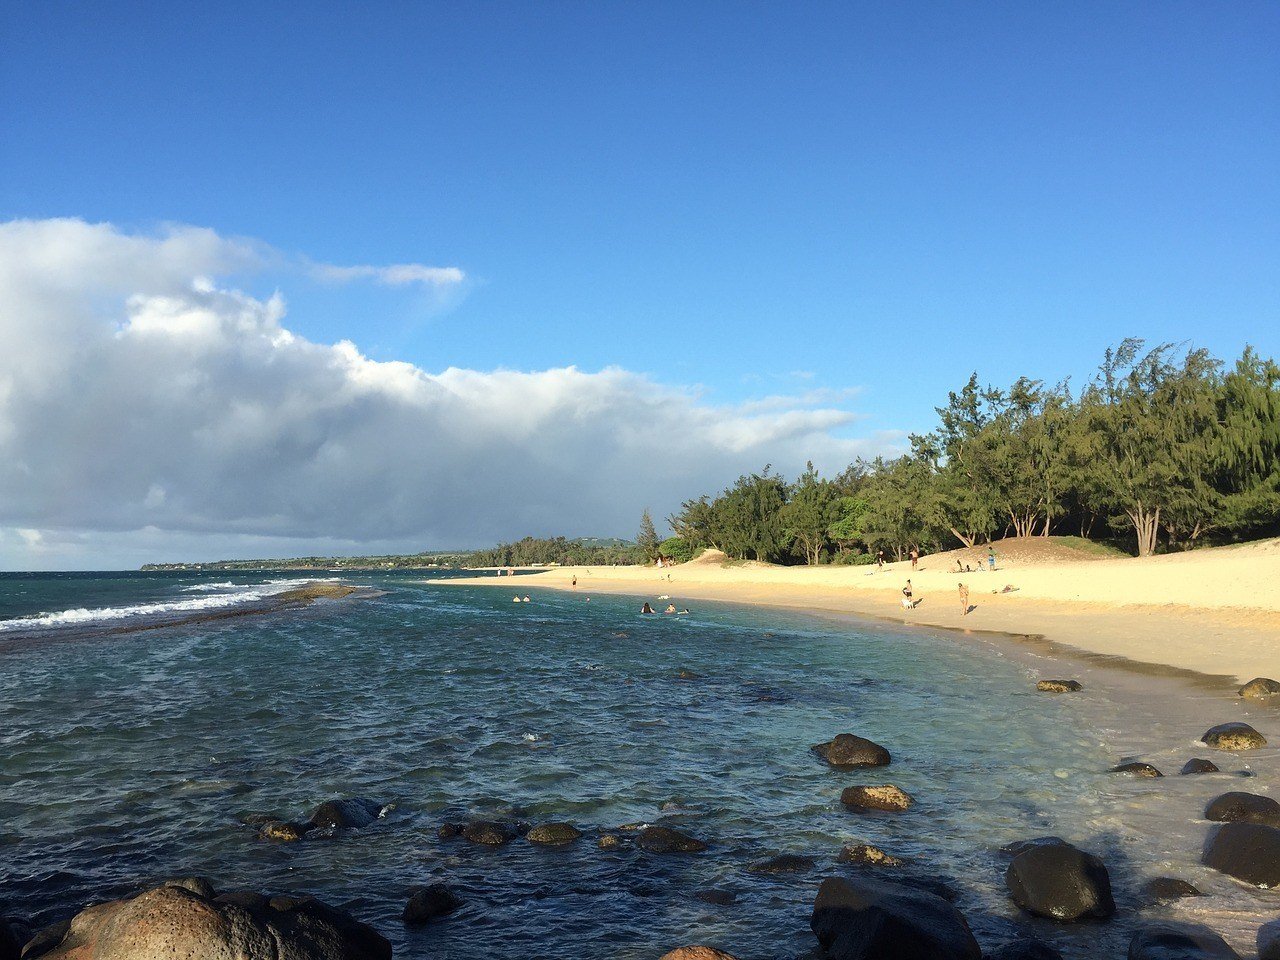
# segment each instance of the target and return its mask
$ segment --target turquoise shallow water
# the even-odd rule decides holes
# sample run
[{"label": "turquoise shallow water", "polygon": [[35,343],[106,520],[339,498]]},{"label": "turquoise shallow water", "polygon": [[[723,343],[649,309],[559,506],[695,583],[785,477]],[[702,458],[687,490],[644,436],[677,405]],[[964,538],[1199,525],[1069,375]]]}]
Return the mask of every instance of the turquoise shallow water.
[{"label": "turquoise shallow water", "polygon": [[[40,924],[166,876],[200,874],[219,887],[306,891],[350,908],[393,940],[398,955],[447,958],[565,956],[648,958],[681,943],[712,942],[747,958],[805,956],[815,945],[807,923],[815,889],[844,842],[871,842],[914,862],[917,874],[948,877],[983,944],[993,945],[1023,924],[1004,898],[999,844],[1055,831],[1105,856],[1111,865],[1123,914],[1110,924],[1037,929],[1073,956],[1122,955],[1137,904],[1129,889],[1156,866],[1193,870],[1195,829],[1134,838],[1134,823],[1156,822],[1150,785],[1104,774],[1127,742],[1110,703],[1036,695],[1026,663],[944,635],[726,605],[695,605],[690,617],[639,617],[635,600],[529,590],[535,602],[513,605],[509,590],[425,584],[406,576],[354,578],[387,592],[373,599],[137,633],[94,636],[95,615],[31,622],[42,611],[148,608],[112,622],[134,621],[191,598],[267,593],[289,577],[128,576],[0,578],[0,903],[8,914]],[[251,811],[300,818],[323,799],[361,795],[394,805],[385,818],[367,829],[286,846],[262,842],[237,817]],[[435,837],[440,822],[482,815],[573,821],[589,834],[567,850],[538,849],[522,841],[492,850]],[[653,821],[676,826],[712,844],[704,855],[665,857],[595,848],[597,831]],[[807,747],[844,730],[871,737],[894,752],[891,768],[863,773],[833,773]],[[456,886],[467,905],[439,926],[408,931],[398,919],[410,886],[436,879]],[[895,782],[919,799],[905,815],[865,817],[844,812],[837,799],[844,785]],[[757,876],[745,867],[781,851],[809,854],[819,869],[793,878]],[[691,896],[709,886],[737,891],[736,905],[714,907]]]}]

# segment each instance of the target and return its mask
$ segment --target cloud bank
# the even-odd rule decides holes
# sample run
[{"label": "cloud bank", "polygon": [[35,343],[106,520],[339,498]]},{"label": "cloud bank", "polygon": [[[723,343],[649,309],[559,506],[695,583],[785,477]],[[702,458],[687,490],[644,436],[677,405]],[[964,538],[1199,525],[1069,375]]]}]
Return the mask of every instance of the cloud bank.
[{"label": "cloud bank", "polygon": [[[227,286],[225,277],[261,264],[267,246],[192,227],[173,227],[158,235],[129,234],[107,224],[49,220],[0,223],[0,565],[12,568],[191,558],[288,550],[464,546],[533,533],[629,535],[645,505],[661,512],[767,462],[793,472],[808,458],[831,469],[884,444],[835,436],[855,415],[804,397],[725,407],[622,368],[429,372],[408,363],[371,361],[353,343],[317,344],[289,332],[282,297],[256,298]],[[450,268],[341,268],[383,283],[452,283]]]}]

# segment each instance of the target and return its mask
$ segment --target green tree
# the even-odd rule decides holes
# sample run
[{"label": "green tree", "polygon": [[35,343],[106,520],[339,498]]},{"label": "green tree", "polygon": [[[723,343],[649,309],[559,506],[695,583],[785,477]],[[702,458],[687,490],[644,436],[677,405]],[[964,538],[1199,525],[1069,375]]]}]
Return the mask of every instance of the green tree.
[{"label": "green tree", "polygon": [[789,500],[782,509],[784,536],[808,565],[816,565],[828,543],[828,529],[837,516],[837,495],[833,485],[819,476],[812,462],[808,462],[805,471],[791,488]]},{"label": "green tree", "polygon": [[646,562],[655,562],[658,556],[659,541],[650,511],[646,508],[642,514],[639,532],[637,536],[637,545]]}]

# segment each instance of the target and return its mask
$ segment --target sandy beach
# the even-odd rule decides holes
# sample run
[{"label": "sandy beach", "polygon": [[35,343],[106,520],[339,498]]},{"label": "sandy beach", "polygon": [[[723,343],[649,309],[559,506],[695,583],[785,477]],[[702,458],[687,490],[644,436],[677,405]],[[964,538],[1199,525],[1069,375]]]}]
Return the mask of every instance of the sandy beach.
[{"label": "sandy beach", "polygon": [[[668,594],[679,606],[709,599],[857,614],[905,623],[1040,637],[1087,653],[1222,678],[1231,684],[1280,673],[1280,540],[1144,558],[1104,558],[1033,543],[1021,550],[1016,540],[999,544],[996,572],[975,572],[987,556],[985,547],[922,557],[915,571],[907,561],[868,566],[783,567],[752,562],[728,562],[714,555],[662,569],[651,567],[565,567],[527,571],[517,579],[521,592],[537,587],[592,593],[628,594],[651,599]],[[452,582],[511,587],[514,581],[489,573]],[[900,590],[910,577],[918,604],[913,610],[902,609]],[[958,584],[969,584],[971,612],[962,618]],[[975,568],[973,573],[954,573],[956,559]]]}]

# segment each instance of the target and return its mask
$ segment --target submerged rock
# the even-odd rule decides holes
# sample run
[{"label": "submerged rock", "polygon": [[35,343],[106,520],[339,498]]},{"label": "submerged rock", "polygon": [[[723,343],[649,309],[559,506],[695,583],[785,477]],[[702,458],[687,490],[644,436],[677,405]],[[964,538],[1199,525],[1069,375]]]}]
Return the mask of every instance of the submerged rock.
[{"label": "submerged rock", "polygon": [[1280,829],[1262,824],[1243,822],[1229,822],[1216,829],[1207,842],[1202,859],[1203,863],[1222,872],[1256,886],[1270,888],[1280,884]]},{"label": "submerged rock", "polygon": [[678,948],[663,955],[659,960],[737,960],[732,955],[708,946],[699,945]]},{"label": "submerged rock", "polygon": [[303,839],[306,834],[313,828],[310,824],[303,824],[287,821],[274,820],[264,823],[259,830],[259,835],[262,839],[277,842],[295,842]]},{"label": "submerged rock", "polygon": [[1254,678],[1239,689],[1239,697],[1256,700],[1266,700],[1280,693],[1280,682],[1267,678]]},{"label": "submerged rock", "polygon": [[1112,768],[1111,772],[1126,773],[1142,778],[1160,778],[1164,775],[1155,767],[1149,763],[1138,761],[1133,761],[1120,764]]},{"label": "submerged rock", "polygon": [[378,819],[383,809],[383,805],[364,798],[350,798],[327,801],[319,805],[308,819],[314,828],[360,828],[367,827]]},{"label": "submerged rock", "polygon": [[1267,740],[1249,724],[1241,722],[1230,722],[1215,726],[1206,732],[1201,738],[1208,746],[1227,751],[1242,751],[1260,748],[1266,746]]},{"label": "submerged rock", "polygon": [[460,835],[463,828],[462,824],[451,822],[445,822],[440,825],[437,830],[437,836],[441,839],[451,839]]},{"label": "submerged rock", "polygon": [[1116,912],[1108,874],[1101,859],[1069,844],[1047,844],[1029,848],[1015,856],[1006,872],[1006,885],[1014,902],[1029,913],[1063,922],[1071,922],[1086,918],[1106,918]]},{"label": "submerged rock", "polygon": [[694,896],[696,900],[719,906],[733,905],[737,899],[737,894],[730,890],[712,888],[695,891]]},{"label": "submerged rock", "polygon": [[909,808],[913,802],[912,798],[895,785],[879,785],[877,786],[855,786],[847,788],[841,793],[841,802],[847,808],[854,810],[871,810],[891,812],[900,812]]},{"label": "submerged rock", "polygon": [[526,838],[529,842],[541,845],[562,845],[570,843],[576,840],[581,836],[581,832],[572,825],[567,823],[550,823],[535,826],[526,834]]},{"label": "submerged rock", "polygon": [[929,893],[869,877],[850,879],[833,877],[823,881],[817,895],[810,925],[829,960],[883,960],[888,957],[915,960],[981,960],[981,952],[963,916],[946,900]]},{"label": "submerged rock", "polygon": [[833,767],[843,769],[885,766],[891,762],[891,756],[887,749],[867,739],[851,734],[839,734],[829,742],[812,745],[811,750]]},{"label": "submerged rock", "polygon": [[89,957],[140,960],[165,957],[232,958],[242,960],[391,960],[391,945],[373,929],[346,914],[309,897],[277,897],[248,906],[227,904],[177,887],[157,887],[134,898],[90,906],[73,918],[63,939],[44,957],[48,960],[82,960]]},{"label": "submerged rock", "polygon": [[1062,960],[1062,955],[1058,950],[1040,940],[1034,938],[1009,942],[999,946],[984,956],[984,960]]},{"label": "submerged rock", "polygon": [[790,873],[788,874],[807,872],[815,866],[814,860],[806,856],[794,854],[781,854],[755,863],[748,867],[749,872],[756,873],[771,874]]},{"label": "submerged rock", "polygon": [[1245,822],[1263,824],[1274,827],[1280,827],[1280,803],[1269,797],[1236,791],[1232,791],[1221,795],[1210,802],[1205,811],[1204,815],[1207,820],[1219,822]]},{"label": "submerged rock", "polygon": [[903,864],[902,860],[889,854],[875,846],[866,844],[858,844],[844,846],[836,858],[838,862],[872,866],[897,867]]},{"label": "submerged rock", "polygon": [[402,918],[404,923],[410,925],[423,925],[453,912],[463,903],[446,884],[434,883],[413,891],[403,911]]},{"label": "submerged rock", "polygon": [[619,847],[621,842],[617,836],[612,834],[604,834],[598,840],[597,844],[598,848],[604,850],[615,849]]},{"label": "submerged rock", "polygon": [[1149,880],[1143,887],[1143,893],[1152,901],[1167,901],[1190,897],[1204,896],[1204,894],[1191,884],[1184,880],[1172,877],[1159,877]]},{"label": "submerged rock", "polygon": [[519,829],[514,823],[503,821],[480,820],[466,824],[461,830],[461,835],[470,842],[482,845],[495,846],[501,846],[515,839],[519,834]]},{"label": "submerged rock", "polygon": [[1083,686],[1079,681],[1073,680],[1042,680],[1037,682],[1036,689],[1042,692],[1053,692],[1057,693],[1072,692],[1076,692],[1082,690]]},{"label": "submerged rock", "polygon": [[1207,928],[1165,924],[1161,924],[1143,928],[1136,932],[1130,942],[1127,960],[1240,960],[1239,955],[1217,934]]},{"label": "submerged rock", "polygon": [[705,851],[708,847],[705,843],[679,831],[667,827],[657,826],[650,826],[641,831],[635,841],[640,848],[652,853],[693,853]]},{"label": "submerged rock", "polygon": [[1212,773],[1220,772],[1220,769],[1211,760],[1199,758],[1193,758],[1186,763],[1180,770],[1180,775],[1190,775]]}]

